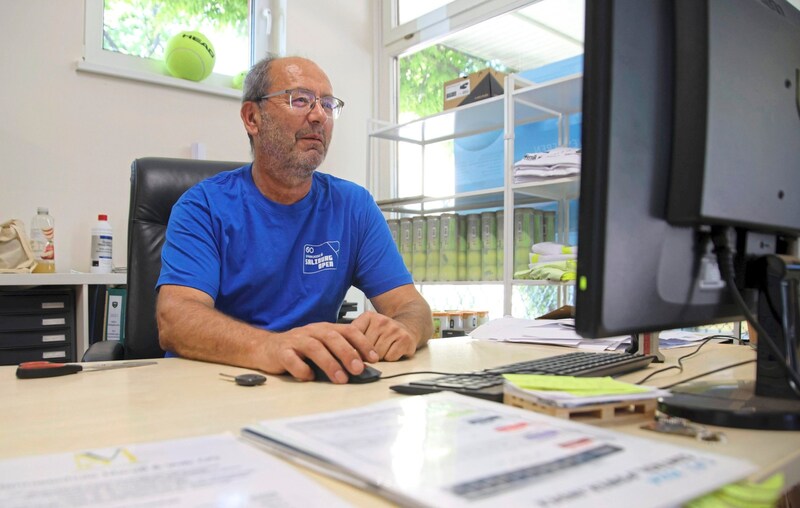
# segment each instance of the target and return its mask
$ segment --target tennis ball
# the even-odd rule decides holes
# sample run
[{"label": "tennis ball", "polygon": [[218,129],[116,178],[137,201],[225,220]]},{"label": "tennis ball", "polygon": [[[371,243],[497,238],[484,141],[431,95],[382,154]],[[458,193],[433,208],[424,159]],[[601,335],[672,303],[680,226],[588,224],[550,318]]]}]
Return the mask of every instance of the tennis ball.
[{"label": "tennis ball", "polygon": [[249,71],[242,71],[233,77],[231,86],[236,89],[241,90],[243,89],[243,83],[245,78]]},{"label": "tennis ball", "polygon": [[200,81],[208,77],[212,72],[215,62],[215,51],[211,42],[202,34],[196,31],[183,31],[170,38],[165,49],[164,59],[168,71],[176,77],[194,81]]}]

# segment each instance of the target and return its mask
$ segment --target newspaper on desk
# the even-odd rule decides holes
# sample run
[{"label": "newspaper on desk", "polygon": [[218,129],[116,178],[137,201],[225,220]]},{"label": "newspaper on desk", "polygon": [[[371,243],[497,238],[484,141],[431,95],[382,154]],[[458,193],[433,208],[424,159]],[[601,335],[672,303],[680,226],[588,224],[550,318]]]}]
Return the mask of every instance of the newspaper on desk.
[{"label": "newspaper on desk", "polygon": [[[584,338],[575,331],[575,324],[573,318],[559,319],[527,319],[507,317],[490,321],[472,331],[468,334],[475,339],[508,342],[552,345],[598,351],[612,351],[627,347],[631,340],[631,336],[620,336],[600,339],[596,338]],[[704,338],[706,334],[701,334],[678,330],[660,331],[660,347],[664,349],[689,346],[693,345]]]},{"label": "newspaper on desk", "polygon": [[487,507],[504,506],[564,507],[599,507],[676,506],[747,476],[757,469],[749,462],[602,429],[472,397],[443,392],[427,395],[394,399],[354,409],[291,418],[262,421],[243,428],[243,436],[287,458],[379,494],[395,502],[409,506]]}]

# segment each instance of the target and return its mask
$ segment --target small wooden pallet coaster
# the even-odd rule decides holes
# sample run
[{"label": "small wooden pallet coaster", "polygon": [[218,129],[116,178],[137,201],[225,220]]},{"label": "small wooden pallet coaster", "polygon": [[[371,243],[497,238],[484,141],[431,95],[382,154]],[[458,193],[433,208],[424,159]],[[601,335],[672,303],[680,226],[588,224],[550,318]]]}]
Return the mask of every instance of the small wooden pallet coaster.
[{"label": "small wooden pallet coaster", "polygon": [[504,393],[504,403],[513,406],[583,423],[602,425],[654,419],[657,405],[657,398],[590,405],[575,407],[561,407],[542,404],[507,393]]}]

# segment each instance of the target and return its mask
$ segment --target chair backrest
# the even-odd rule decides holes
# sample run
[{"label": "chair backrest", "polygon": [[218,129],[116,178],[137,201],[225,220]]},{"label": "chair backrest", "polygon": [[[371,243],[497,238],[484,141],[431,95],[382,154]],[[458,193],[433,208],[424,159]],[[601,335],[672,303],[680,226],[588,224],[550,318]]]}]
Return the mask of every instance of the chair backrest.
[{"label": "chair backrest", "polygon": [[161,268],[161,252],[167,226],[173,205],[186,190],[202,180],[221,172],[243,166],[245,162],[192,160],[167,158],[141,158],[133,161],[131,169],[131,187],[128,229],[128,256],[127,288],[128,292],[125,326],[125,359],[131,359],[163,357],[165,353],[159,346],[155,310],[156,294],[155,287]]}]

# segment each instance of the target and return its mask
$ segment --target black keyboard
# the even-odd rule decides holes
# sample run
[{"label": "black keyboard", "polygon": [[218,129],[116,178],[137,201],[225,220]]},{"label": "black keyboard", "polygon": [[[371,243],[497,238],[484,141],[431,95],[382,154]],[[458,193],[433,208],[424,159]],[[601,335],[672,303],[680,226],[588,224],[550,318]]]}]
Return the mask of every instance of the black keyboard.
[{"label": "black keyboard", "polygon": [[404,384],[391,386],[391,389],[399,393],[416,395],[444,391],[450,391],[495,401],[503,401],[503,374],[546,374],[585,377],[618,375],[645,368],[655,359],[655,355],[648,355],[624,353],[572,352],[546,358],[510,364],[466,374],[455,374],[414,381]]}]

